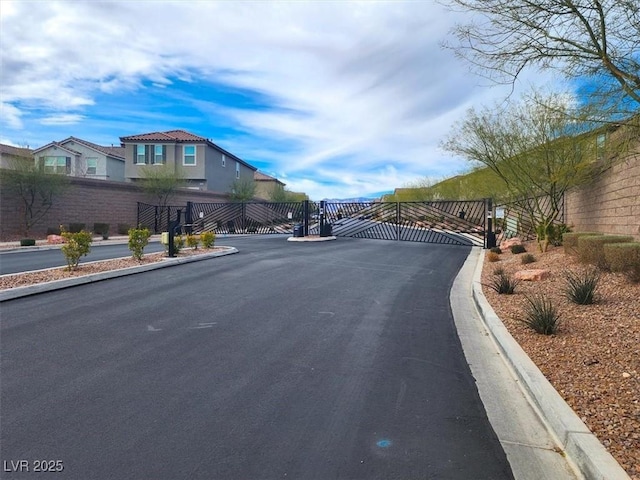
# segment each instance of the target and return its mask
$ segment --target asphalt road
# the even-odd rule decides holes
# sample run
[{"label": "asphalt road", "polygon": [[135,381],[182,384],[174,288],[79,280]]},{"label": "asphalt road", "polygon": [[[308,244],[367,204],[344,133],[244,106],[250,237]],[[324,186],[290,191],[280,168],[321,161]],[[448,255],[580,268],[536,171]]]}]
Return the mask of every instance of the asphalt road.
[{"label": "asphalt road", "polygon": [[[62,266],[66,266],[66,259],[59,248],[51,248],[49,249],[44,249],[24,251],[19,250],[0,252],[0,274],[8,274]],[[110,245],[93,245],[89,254],[81,258],[80,263],[130,256],[131,252],[126,244],[114,244]],[[145,253],[159,252],[164,250],[164,246],[158,242],[151,242],[145,249]]]},{"label": "asphalt road", "polygon": [[[480,479],[512,479],[507,459],[487,419],[457,336],[449,305],[449,287],[470,250],[464,247],[352,239],[314,243],[291,243],[278,236],[230,239],[221,242],[240,248],[238,254],[9,301],[1,304],[1,437],[4,478],[32,478],[36,460],[61,461],[62,473],[48,473],[47,478],[94,479]],[[15,472],[21,464],[32,472]]]}]

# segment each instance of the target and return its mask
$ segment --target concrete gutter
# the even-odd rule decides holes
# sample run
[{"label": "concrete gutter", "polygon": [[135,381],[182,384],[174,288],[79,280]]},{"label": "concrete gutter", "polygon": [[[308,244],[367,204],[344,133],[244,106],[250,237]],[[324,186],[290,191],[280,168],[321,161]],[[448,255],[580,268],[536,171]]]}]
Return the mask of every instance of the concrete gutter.
[{"label": "concrete gutter", "polygon": [[114,270],[59,280],[21,287],[12,288],[0,291],[0,302],[11,300],[23,297],[47,292],[59,289],[97,282],[113,278],[136,274],[149,271],[173,266],[188,263],[205,260],[226,255],[238,253],[238,250],[234,247],[217,247],[225,250],[204,254],[185,257],[165,258],[160,262]]},{"label": "concrete gutter", "polygon": [[565,401],[514,339],[491,307],[482,291],[481,277],[484,255],[484,249],[480,255],[473,278],[472,296],[486,328],[500,349],[504,357],[518,378],[523,389],[549,429],[557,438],[565,453],[587,480],[630,480],[629,476]]}]

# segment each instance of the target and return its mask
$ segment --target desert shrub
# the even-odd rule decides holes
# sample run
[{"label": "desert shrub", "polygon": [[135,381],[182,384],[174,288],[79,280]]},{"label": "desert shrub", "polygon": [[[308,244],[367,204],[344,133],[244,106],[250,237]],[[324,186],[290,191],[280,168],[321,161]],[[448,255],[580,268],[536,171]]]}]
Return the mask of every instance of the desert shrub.
[{"label": "desert shrub", "polygon": [[507,274],[503,272],[495,277],[487,286],[495,291],[499,294],[513,294],[515,291],[515,289],[519,283],[519,280],[515,279]]},{"label": "desert shrub", "polygon": [[59,235],[61,234],[61,230],[60,227],[48,227],[46,233],[47,237],[49,235]]},{"label": "desert shrub", "polygon": [[578,257],[581,263],[594,265],[603,270],[610,270],[604,254],[604,245],[608,244],[629,242],[633,242],[633,237],[629,236],[603,235],[598,235],[596,236],[583,236],[578,239]]},{"label": "desert shrub", "polygon": [[190,234],[186,235],[186,245],[190,248],[197,249],[200,239],[198,235],[195,235]]},{"label": "desert shrub", "polygon": [[501,247],[494,247],[490,249],[491,254],[492,253],[501,254],[502,252],[503,251],[499,248]]},{"label": "desert shrub", "polygon": [[532,254],[527,253],[521,257],[521,263],[524,264],[528,264],[533,263],[537,260],[536,259]]},{"label": "desert shrub", "polygon": [[174,238],[174,253],[177,254],[183,249],[185,244],[185,240],[183,236],[181,235],[175,235]]},{"label": "desert shrub", "polygon": [[640,282],[640,242],[630,242],[626,243],[605,244],[603,248],[606,261],[612,272],[623,273],[632,283],[636,283]]},{"label": "desert shrub", "polygon": [[35,246],[36,244],[36,240],[31,238],[24,238],[20,240],[20,246]]},{"label": "desert shrub", "polygon": [[524,309],[524,317],[521,321],[538,333],[546,335],[551,335],[556,333],[560,322],[560,317],[556,309],[551,302],[542,294],[537,296],[526,296],[527,303]]},{"label": "desert shrub", "polygon": [[214,244],[216,236],[214,232],[207,231],[202,233],[201,232],[200,239],[204,248],[212,248]]},{"label": "desert shrub", "polygon": [[555,246],[559,246],[563,245],[564,235],[571,232],[571,228],[565,224],[553,224],[548,227],[546,232],[546,236],[550,243]]},{"label": "desert shrub", "polygon": [[108,235],[110,227],[111,226],[107,223],[94,223],[93,230],[93,231],[96,235],[100,235],[104,237]]},{"label": "desert shrub", "polygon": [[598,270],[594,267],[582,273],[578,273],[570,271],[566,271],[564,275],[566,282],[564,293],[567,299],[574,303],[581,305],[589,305],[595,303],[595,294],[600,277]]},{"label": "desert shrub", "polygon": [[128,230],[128,246],[131,252],[133,257],[137,260],[142,260],[144,253],[144,249],[147,245],[151,234],[150,230],[146,228],[132,228]]},{"label": "desert shrub", "polygon": [[496,267],[493,271],[493,275],[497,276],[505,274],[505,270],[503,267],[499,266],[500,267]]},{"label": "desert shrub", "polygon": [[61,230],[61,235],[66,242],[61,246],[61,250],[66,259],[69,272],[76,269],[82,256],[86,256],[90,251],[92,241],[92,237],[91,233],[83,230],[75,232]]},{"label": "desert shrub", "polygon": [[117,231],[118,235],[128,235],[128,233],[131,228],[128,224],[120,223],[117,226]]},{"label": "desert shrub", "polygon": [[84,230],[85,228],[85,224],[83,223],[70,223],[69,226],[68,232],[71,233],[78,233]]},{"label": "desert shrub", "polygon": [[602,235],[602,233],[596,232],[570,232],[564,234],[562,238],[563,240],[564,254],[577,255],[578,253],[578,241],[580,237],[587,236],[595,236]]},{"label": "desert shrub", "polygon": [[524,245],[518,244],[514,245],[513,244],[510,248],[511,253],[514,254],[519,254],[527,252],[526,251],[526,247],[525,249]]},{"label": "desert shrub", "polygon": [[490,251],[486,256],[487,261],[492,262],[496,262],[500,260],[499,254]]}]

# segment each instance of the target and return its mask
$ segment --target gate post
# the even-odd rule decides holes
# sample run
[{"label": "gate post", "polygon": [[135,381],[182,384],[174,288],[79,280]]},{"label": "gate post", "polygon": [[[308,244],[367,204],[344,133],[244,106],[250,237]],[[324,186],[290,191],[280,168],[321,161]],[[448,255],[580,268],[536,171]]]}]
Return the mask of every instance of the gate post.
[{"label": "gate post", "polygon": [[303,203],[303,223],[304,235],[305,237],[309,235],[309,200],[304,200]]},{"label": "gate post", "polygon": [[486,201],[486,220],[487,224],[485,238],[485,248],[489,249],[496,246],[496,237],[493,231],[493,210],[492,199],[488,198]]},{"label": "gate post", "polygon": [[396,241],[400,241],[401,239],[401,228],[400,224],[401,218],[401,206],[400,201],[396,202]]},{"label": "gate post", "polygon": [[187,203],[185,213],[185,233],[190,234],[192,233],[192,226],[193,222],[192,217],[192,203],[191,201],[187,201]]}]

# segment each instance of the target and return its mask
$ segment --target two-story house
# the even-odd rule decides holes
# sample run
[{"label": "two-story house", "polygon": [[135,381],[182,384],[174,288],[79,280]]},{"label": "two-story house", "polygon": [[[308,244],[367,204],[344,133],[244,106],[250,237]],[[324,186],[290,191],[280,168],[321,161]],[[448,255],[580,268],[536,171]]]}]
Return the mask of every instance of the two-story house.
[{"label": "two-story house", "polygon": [[45,172],[66,174],[71,176],[125,182],[125,166],[124,149],[120,146],[102,146],[72,136],[59,142],[54,141],[33,151],[34,160],[43,167]]},{"label": "two-story house", "polygon": [[256,168],[205,138],[182,130],[170,130],[172,131],[147,133],[119,138],[124,148],[125,164],[125,175],[128,181],[137,181],[145,177],[145,169],[163,166],[171,168],[184,179],[188,188],[221,192],[230,192],[236,182],[253,182]]}]

